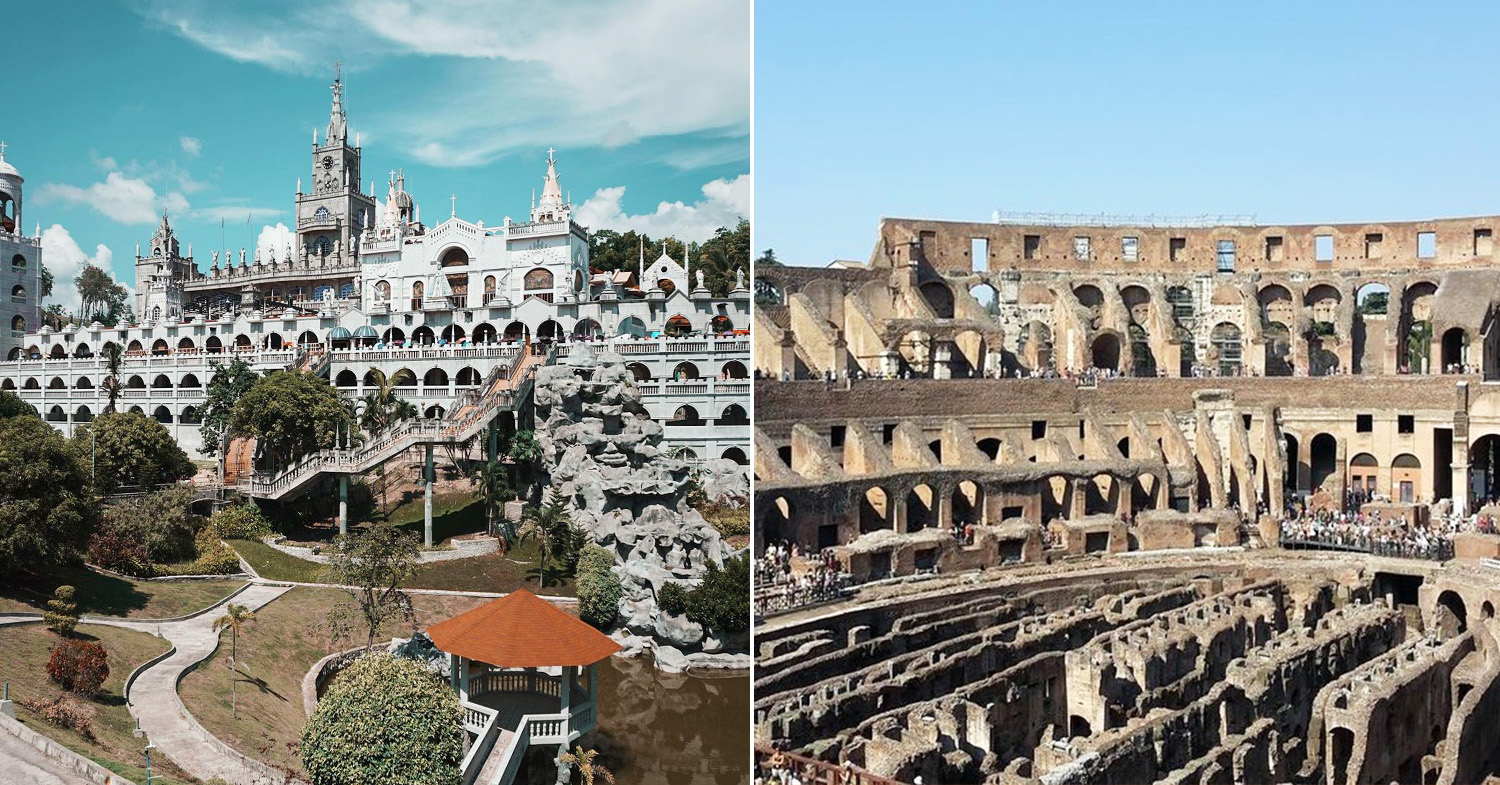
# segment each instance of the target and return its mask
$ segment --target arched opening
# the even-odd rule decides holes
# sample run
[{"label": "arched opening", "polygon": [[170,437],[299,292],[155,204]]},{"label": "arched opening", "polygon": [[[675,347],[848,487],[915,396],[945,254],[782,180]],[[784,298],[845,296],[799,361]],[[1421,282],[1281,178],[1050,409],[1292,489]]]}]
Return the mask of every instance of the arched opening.
[{"label": "arched opening", "polygon": [[474,326],[471,334],[472,342],[479,345],[492,344],[498,341],[498,334],[496,329],[488,323],[481,323]]},{"label": "arched opening", "polygon": [[180,339],[177,346],[177,351],[180,353],[192,353],[196,348],[194,341],[189,337],[185,337]]},{"label": "arched opening", "polygon": [[1348,771],[1354,747],[1354,734],[1352,730],[1342,727],[1334,727],[1330,734],[1330,757],[1332,768],[1332,775],[1329,781],[1335,783],[1345,783],[1349,781]]},{"label": "arched opening", "polygon": [[859,523],[861,535],[889,528],[889,498],[887,492],[882,488],[877,486],[868,489],[861,500],[859,514]]},{"label": "arched opening", "polygon": [[164,374],[158,374],[153,380],[151,386],[154,389],[169,389],[173,386],[169,377]]},{"label": "arched opening", "polygon": [[274,351],[282,349],[284,345],[281,335],[273,332],[269,334],[265,340],[265,346],[269,349]]},{"label": "arched opening", "polygon": [[507,342],[525,342],[530,340],[530,329],[524,322],[518,321],[514,321],[508,324],[504,332],[504,340]]},{"label": "arched opening", "polygon": [[320,343],[317,334],[309,330],[301,333],[297,340],[297,345],[301,347],[309,347],[318,345]]},{"label": "arched opening", "polygon": [[12,289],[12,297],[17,300],[24,300],[26,294],[24,285],[16,284]]},{"label": "arched opening", "polygon": [[390,377],[399,379],[394,385],[398,387],[417,387],[418,376],[409,368],[401,368]]},{"label": "arched opening", "polygon": [[410,304],[410,310],[416,311],[421,310],[425,293],[425,284],[421,281],[414,281],[411,287]]},{"label": "arched opening", "polygon": [[78,358],[89,358],[93,356],[93,353],[87,343],[80,343],[75,348],[73,352],[73,357]]},{"label": "arched opening", "polygon": [[1132,322],[1128,327],[1130,338],[1132,365],[1131,371],[1133,376],[1143,378],[1150,378],[1158,376],[1158,370],[1155,357],[1150,344],[1147,331],[1141,324]]},{"label": "arched opening", "polygon": [[1298,488],[1298,479],[1300,468],[1299,446],[1296,437],[1290,434],[1283,434],[1286,456],[1286,461],[1283,482],[1284,491],[1295,493]]},{"label": "arched opening", "polygon": [[192,406],[186,406],[179,416],[179,423],[182,424],[192,425],[201,424],[201,417],[199,416],[196,408]]},{"label": "arched opening", "polygon": [[197,389],[202,387],[199,378],[194,374],[190,373],[183,376],[177,386],[180,389]]},{"label": "arched opening", "polygon": [[223,341],[216,335],[208,337],[205,342],[205,352],[211,354],[220,354],[223,350]]},{"label": "arched opening", "polygon": [[434,367],[428,370],[423,377],[423,385],[429,387],[439,386],[440,387],[447,387],[449,382],[448,374],[441,368]]},{"label": "arched opening", "polygon": [[387,346],[398,346],[402,344],[407,340],[404,331],[397,327],[390,327],[384,331],[381,338],[381,342]]},{"label": "arched opening", "polygon": [[941,319],[954,319],[954,301],[952,292],[946,284],[939,281],[929,281],[920,285],[919,290],[923,298],[933,313],[934,317]]},{"label": "arched opening", "polygon": [[1431,364],[1432,342],[1434,337],[1432,304],[1435,298],[1437,285],[1427,281],[1420,281],[1408,287],[1403,296],[1403,307],[1401,316],[1402,340],[1398,348],[1402,357],[1402,368],[1406,373],[1425,374],[1432,372]]},{"label": "arched opening", "polygon": [[594,339],[601,337],[603,333],[602,327],[595,319],[587,318],[576,322],[572,331],[572,335],[577,338]]},{"label": "arched opening", "polygon": [[53,377],[48,384],[48,389],[66,389],[66,384],[61,377]]},{"label": "arched opening", "polygon": [[739,465],[748,465],[748,458],[742,449],[738,447],[732,447],[725,450],[721,455],[722,458],[732,461]]},{"label": "arched opening", "polygon": [[50,351],[49,357],[53,359],[61,359],[66,358],[67,352],[61,344],[55,344]]},{"label": "arched opening", "polygon": [[698,368],[694,363],[688,361],[684,361],[677,364],[674,369],[672,377],[674,381],[693,380],[700,378]]},{"label": "arched opening", "polygon": [[982,334],[973,330],[965,330],[954,336],[951,346],[949,367],[952,378],[978,378],[986,375],[987,365],[988,345]]},{"label": "arched opening", "polygon": [[1092,735],[1091,725],[1088,720],[1081,716],[1075,714],[1069,716],[1069,734],[1070,738],[1086,738]]},{"label": "arched opening", "polygon": [[736,360],[725,363],[721,370],[721,377],[727,379],[744,379],[748,378],[748,370],[742,362]]},{"label": "arched opening", "polygon": [[88,406],[84,405],[77,408],[74,417],[74,422],[81,423],[87,423],[92,421],[93,417],[91,410]]},{"label": "arched opening", "polygon": [[1310,485],[1313,492],[1321,488],[1336,495],[1337,488],[1332,487],[1324,487],[1326,482],[1331,479],[1337,481],[1336,473],[1338,472],[1337,455],[1337,439],[1329,433],[1319,433],[1312,438],[1310,445],[1310,464],[1311,468]]},{"label": "arched opening", "polygon": [[953,523],[960,526],[968,524],[982,524],[984,507],[983,490],[977,483],[965,479],[957,485],[951,495],[951,512]]},{"label": "arched opening", "polygon": [[715,423],[718,426],[740,426],[749,424],[749,418],[745,408],[737,404],[731,404],[724,409]]},{"label": "arched opening", "polygon": [[997,438],[986,438],[980,440],[976,443],[976,447],[987,456],[990,461],[997,461],[1001,445],[1001,441]]},{"label": "arched opening", "polygon": [[930,486],[923,484],[915,487],[908,493],[905,502],[905,512],[908,532],[917,532],[936,524],[935,515],[935,494]]},{"label": "arched opening", "polygon": [[16,314],[11,320],[12,337],[20,337],[24,336],[26,329],[26,319],[22,316]]},{"label": "arched opening", "polygon": [[[0,389],[11,390],[16,389],[16,384],[14,380],[9,378],[6,378],[0,381]],[[12,353],[18,353],[18,350],[14,349],[13,348]]]},{"label": "arched opening", "polygon": [[154,356],[164,356],[170,354],[170,349],[168,343],[163,339],[158,339],[152,344],[151,354]]},{"label": "arched opening", "polygon": [[482,304],[489,305],[496,297],[496,277],[492,275],[487,275],[483,280],[483,285]]},{"label": "arched opening", "polygon": [[127,381],[125,385],[127,389],[145,389],[146,385],[144,379],[139,375],[132,375]]},{"label": "arched opening", "polygon": [[1422,495],[1422,464],[1416,456],[1409,453],[1403,453],[1393,458],[1391,466],[1391,490],[1393,500],[1403,503],[1416,503]]},{"label": "arched opening", "polygon": [[1215,326],[1210,334],[1211,341],[1210,360],[1216,363],[1219,375],[1224,376],[1239,376],[1243,365],[1241,331],[1239,327],[1229,322],[1222,322]]},{"label": "arched opening", "polygon": [[1437,602],[1438,607],[1447,609],[1454,619],[1457,625],[1457,633],[1464,633],[1467,629],[1467,617],[1465,604],[1462,598],[1455,592],[1451,590],[1445,590],[1439,596]]},{"label": "arched opening", "polygon": [[1441,365],[1443,373],[1456,373],[1463,372],[1468,361],[1467,356],[1468,339],[1464,328],[1455,327],[1444,331],[1441,341]]},{"label": "arched opening", "polygon": [[381,303],[389,302],[391,298],[391,287],[389,282],[383,280],[375,283],[374,288],[374,302]]},{"label": "arched opening", "polygon": [[1195,307],[1193,295],[1189,288],[1182,286],[1174,286],[1168,288],[1166,292],[1166,300],[1171,309],[1172,318],[1180,326],[1190,327],[1195,316]]},{"label": "arched opening", "polygon": [[356,375],[353,371],[346,369],[339,372],[335,378],[335,386],[341,388],[354,388],[358,386],[358,379]]},{"label": "arched opening", "polygon": [[704,425],[705,421],[701,417],[696,408],[690,405],[681,405],[675,410],[672,418],[667,421],[667,425],[672,426],[689,426]]},{"label": "arched opening", "polygon": [[440,405],[434,405],[429,407],[424,411],[423,416],[425,419],[432,420],[437,420],[442,419],[445,413],[445,409]]},{"label": "arched opening", "polygon": [[1120,355],[1120,342],[1118,336],[1113,333],[1103,333],[1095,337],[1091,347],[1094,367],[1115,372],[1119,371]]},{"label": "arched opening", "polygon": [[663,333],[668,337],[674,338],[683,337],[689,334],[692,330],[692,326],[690,320],[686,317],[679,314],[671,317],[666,321]]},{"label": "arched opening", "polygon": [[618,335],[627,335],[637,337],[644,337],[646,334],[646,325],[640,318],[632,316],[620,321],[618,328]]},{"label": "arched opening", "polygon": [[235,339],[235,346],[236,350],[247,351],[251,350],[253,345],[249,336],[244,334],[238,334]]},{"label": "arched opening", "polygon": [[440,339],[445,342],[451,344],[455,344],[464,341],[466,337],[466,333],[463,327],[457,323],[444,326],[440,335]]},{"label": "arched opening", "polygon": [[1360,504],[1370,501],[1379,490],[1378,476],[1379,472],[1379,465],[1377,459],[1369,453],[1359,453],[1349,460],[1349,489],[1356,504]]},{"label": "arched opening", "polygon": [[990,316],[995,316],[999,315],[998,294],[994,287],[987,283],[981,283],[973,286],[969,289],[969,293]]},{"label": "arched opening", "polygon": [[436,335],[432,329],[425,325],[421,325],[413,331],[411,340],[413,344],[423,346],[429,346],[436,343]]},{"label": "arched opening", "polygon": [[477,386],[482,383],[482,378],[480,374],[474,367],[465,367],[460,369],[455,378],[455,385],[468,387]]},{"label": "arched opening", "polygon": [[23,385],[23,389],[40,389],[40,384],[34,376],[30,378],[27,378]]},{"label": "arched opening", "polygon": [[1266,376],[1287,377],[1293,375],[1291,332],[1286,325],[1280,322],[1271,322],[1263,326],[1265,361],[1265,372]]},{"label": "arched opening", "polygon": [[897,348],[901,360],[901,376],[928,377],[932,372],[932,339],[929,334],[921,331],[913,331],[902,336]]},{"label": "arched opening", "polygon": [[469,264],[470,258],[468,254],[463,248],[457,247],[453,247],[444,252],[440,259],[440,267],[446,267],[461,266]]},{"label": "arched opening", "polygon": [[53,405],[48,411],[46,418],[48,422],[67,422],[67,414],[60,405]]},{"label": "arched opening", "polygon": [[710,321],[710,328],[711,332],[719,335],[732,333],[734,329],[733,321],[726,315],[721,314],[713,317]]},{"label": "arched opening", "polygon": [[172,425],[173,417],[167,406],[158,406],[154,411],[152,417],[158,422],[164,425]]},{"label": "arched opening", "polygon": [[642,363],[636,362],[627,364],[626,368],[631,372],[634,381],[639,382],[651,381],[651,373],[649,367]]},{"label": "arched opening", "polygon": [[551,319],[542,322],[538,327],[536,331],[536,335],[539,340],[546,342],[561,342],[565,336],[565,332],[560,323]]}]

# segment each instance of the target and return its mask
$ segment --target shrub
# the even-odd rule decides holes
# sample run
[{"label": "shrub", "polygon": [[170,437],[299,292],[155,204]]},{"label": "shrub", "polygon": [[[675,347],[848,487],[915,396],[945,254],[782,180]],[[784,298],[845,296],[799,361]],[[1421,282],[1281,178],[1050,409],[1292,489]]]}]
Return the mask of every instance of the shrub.
[{"label": "shrub", "polygon": [[47,609],[44,613],[44,622],[47,627],[60,635],[70,635],[78,623],[77,604],[74,600],[76,591],[74,587],[69,585],[58,586],[52,599],[47,602]]},{"label": "shrub", "polygon": [[680,584],[670,583],[662,587],[658,594],[658,607],[665,612],[672,615],[681,615],[687,611],[688,603],[688,592]]},{"label": "shrub", "polygon": [[94,742],[93,723],[97,715],[96,708],[68,694],[63,694],[50,701],[45,701],[34,699],[20,701],[22,706],[39,715],[50,724],[76,731],[87,740]]},{"label": "shrub", "polygon": [[245,503],[222,509],[212,515],[208,527],[221,539],[235,539],[258,540],[272,533],[269,521],[254,503]]},{"label": "shrub", "polygon": [[722,569],[710,563],[708,571],[700,585],[686,595],[686,609],[688,618],[720,633],[740,633],[749,629],[750,615],[749,611],[750,577],[748,555],[726,561]]},{"label": "shrub", "polygon": [[303,764],[315,785],[448,785],[459,781],[459,767],[464,754],[464,733],[461,726],[462,712],[455,694],[444,681],[414,661],[378,653],[355,662],[335,679],[303,730],[300,747]]},{"label": "shrub", "polygon": [[615,562],[614,554],[603,548],[593,544],[582,547],[578,560],[576,585],[580,611],[580,618],[599,629],[608,630],[613,626],[618,614],[619,602],[623,593],[621,582],[613,570]]},{"label": "shrub", "polygon": [[109,674],[106,649],[98,642],[69,639],[60,642],[52,648],[46,668],[49,678],[68,691],[84,695],[96,694]]},{"label": "shrub", "polygon": [[170,565],[153,565],[153,571],[158,575],[164,576],[179,575],[225,575],[240,572],[240,562],[238,554],[220,540],[211,526],[205,528],[195,537],[196,558],[189,562]]},{"label": "shrub", "polygon": [[590,544],[580,550],[577,567],[579,577],[591,573],[610,573],[616,562],[614,554],[601,546]]},{"label": "shrub", "polygon": [[89,561],[98,567],[135,577],[154,577],[154,571],[148,549],[142,540],[112,526],[104,525],[90,537],[88,548]]},{"label": "shrub", "polygon": [[112,529],[143,543],[152,562],[167,563],[192,559],[194,554],[194,537],[198,529],[197,522],[189,510],[194,492],[188,488],[170,488],[111,506],[106,511],[104,524],[101,529]]}]

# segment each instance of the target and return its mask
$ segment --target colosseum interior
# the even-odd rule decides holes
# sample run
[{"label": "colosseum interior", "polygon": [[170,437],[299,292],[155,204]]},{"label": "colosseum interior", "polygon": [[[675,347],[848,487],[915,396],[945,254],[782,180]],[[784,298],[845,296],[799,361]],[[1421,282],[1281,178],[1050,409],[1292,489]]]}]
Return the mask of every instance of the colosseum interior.
[{"label": "colosseum interior", "polygon": [[[869,262],[757,270],[755,490],[757,609],[756,729],[763,753],[810,766],[843,767],[870,783],[1299,782],[1481,782],[1500,773],[1500,658],[1492,609],[1500,599],[1500,536],[1492,532],[1500,453],[1500,273],[1491,239],[1496,217],[1369,225],[1180,227],[883,221]],[[1380,534],[1286,536],[1286,523],[1331,516],[1377,524]]]}]

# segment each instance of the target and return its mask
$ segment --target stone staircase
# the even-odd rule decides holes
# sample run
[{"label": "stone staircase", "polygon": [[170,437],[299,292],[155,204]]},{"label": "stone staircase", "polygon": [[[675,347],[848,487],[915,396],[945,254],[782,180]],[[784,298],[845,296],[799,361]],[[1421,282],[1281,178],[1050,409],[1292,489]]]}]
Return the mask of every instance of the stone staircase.
[{"label": "stone staircase", "polygon": [[527,344],[508,375],[495,371],[480,391],[466,394],[460,403],[439,420],[413,419],[402,422],[377,438],[355,447],[327,449],[307,455],[297,462],[274,472],[258,472],[239,483],[240,490],[254,498],[276,500],[292,498],[308,488],[323,474],[361,475],[416,446],[431,444],[460,444],[476,437],[498,412],[517,410],[529,396],[537,368],[555,361],[555,349],[542,354],[540,348]]}]

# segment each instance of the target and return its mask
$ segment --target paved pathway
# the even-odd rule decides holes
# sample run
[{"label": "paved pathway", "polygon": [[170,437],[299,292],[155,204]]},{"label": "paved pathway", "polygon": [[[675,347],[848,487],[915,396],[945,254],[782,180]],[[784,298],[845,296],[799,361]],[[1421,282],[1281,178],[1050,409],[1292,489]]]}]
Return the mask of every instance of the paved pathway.
[{"label": "paved pathway", "polygon": [[[141,673],[131,687],[127,695],[131,711],[154,744],[177,765],[194,778],[206,781],[217,776],[228,782],[249,784],[280,781],[268,777],[268,771],[251,763],[211,736],[184,708],[176,690],[178,680],[186,669],[208,657],[218,645],[219,635],[211,628],[219,613],[209,612],[184,621],[161,623],[142,623],[125,620],[106,622],[113,625],[162,635],[177,648],[173,655]],[[256,584],[232,598],[232,602],[256,610],[288,591],[291,587]]]},{"label": "paved pathway", "polygon": [[92,781],[75,773],[66,765],[45,755],[36,748],[10,733],[0,732],[0,783],[10,785],[93,785]]}]

